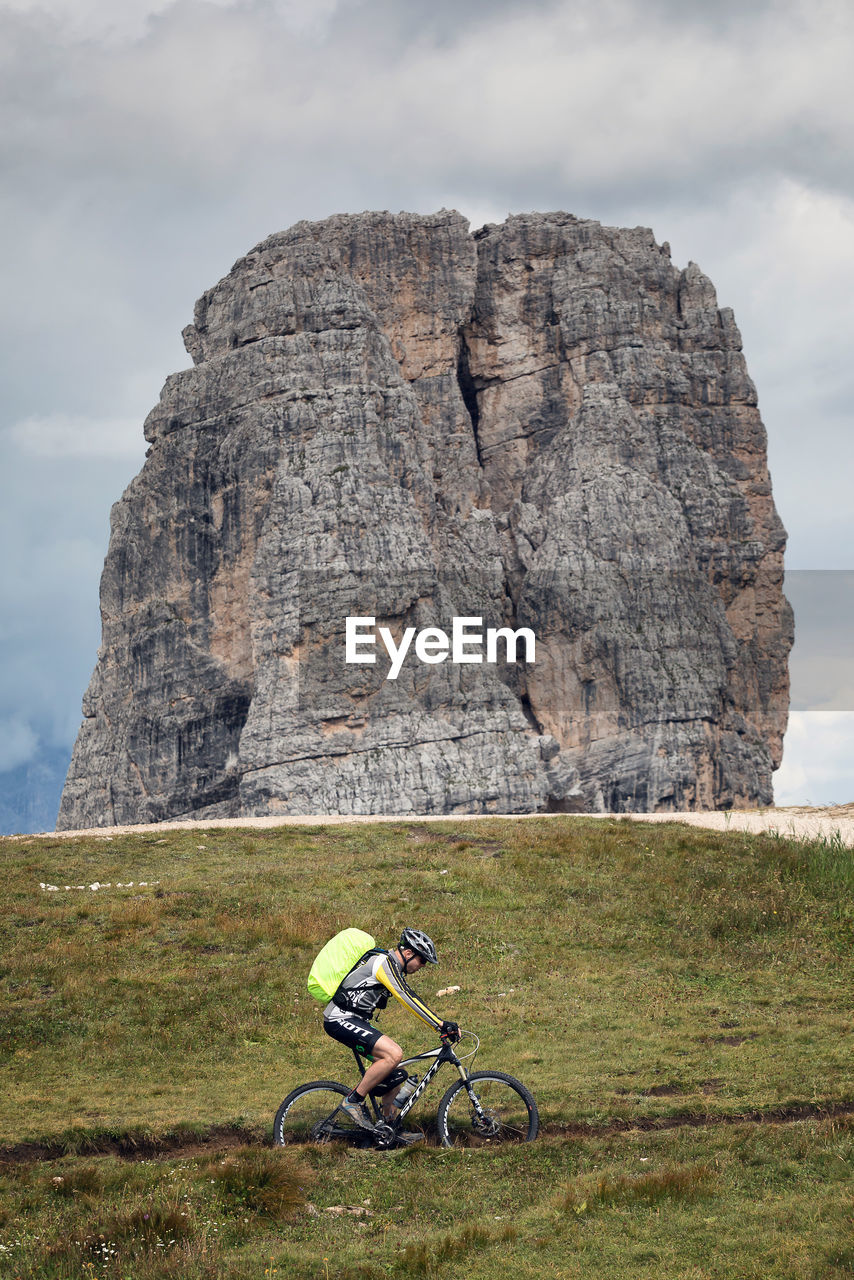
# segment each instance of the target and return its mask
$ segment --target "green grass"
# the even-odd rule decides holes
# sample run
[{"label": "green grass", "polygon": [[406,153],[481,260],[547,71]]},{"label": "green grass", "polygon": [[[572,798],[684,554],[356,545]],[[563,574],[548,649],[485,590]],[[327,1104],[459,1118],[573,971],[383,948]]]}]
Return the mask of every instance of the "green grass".
[{"label": "green grass", "polygon": [[[115,838],[4,839],[0,975],[1,1145],[0,1274],[79,1277],[451,1275],[463,1265],[467,1276],[838,1276],[851,1274],[851,1155],[849,1122],[820,1115],[854,1106],[850,1000],[854,973],[854,855],[837,841],[812,842],[610,820],[561,819],[159,832]],[[425,928],[437,942],[442,966],[415,979],[422,998],[482,1037],[477,1063],[522,1077],[539,1101],[545,1136],[530,1148],[468,1154],[417,1148],[408,1153],[276,1152],[264,1146],[278,1101],[301,1079],[353,1076],[346,1054],[321,1033],[319,1009],[303,987],[312,956],[332,931],[355,923],[390,943],[405,923]],[[428,1044],[403,1010],[388,1010],[381,1025],[413,1051]],[[812,1114],[799,1124],[739,1123],[739,1119]],[[435,990],[453,984],[462,990],[438,999]],[[444,1077],[426,1101],[435,1110]]]},{"label": "green grass", "polygon": [[0,1171],[0,1200],[4,1206],[0,1268],[5,1275],[53,1280],[83,1277],[185,1277],[189,1280],[227,1276],[369,1280],[373,1277],[519,1277],[674,1278],[830,1280],[851,1275],[851,1173],[854,1139],[850,1125],[813,1120],[790,1125],[739,1125],[577,1138],[547,1136],[528,1147],[444,1152],[430,1147],[389,1154],[323,1149],[300,1152],[259,1147],[131,1164],[111,1157],[67,1157],[56,1162],[9,1165]]}]

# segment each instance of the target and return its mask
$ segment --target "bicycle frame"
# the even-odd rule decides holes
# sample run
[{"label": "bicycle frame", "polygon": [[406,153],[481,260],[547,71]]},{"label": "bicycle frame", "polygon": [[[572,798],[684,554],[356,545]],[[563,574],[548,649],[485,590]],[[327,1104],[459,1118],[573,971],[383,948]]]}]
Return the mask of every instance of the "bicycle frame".
[{"label": "bicycle frame", "polygon": [[[399,1064],[400,1068],[406,1068],[410,1065],[432,1059],[432,1063],[414,1091],[391,1123],[396,1129],[425,1090],[442,1065],[446,1062],[456,1067],[461,1079],[466,1085],[468,1093],[477,1114],[484,1120],[484,1114],[479,1101],[468,1085],[468,1071],[449,1044],[444,1044],[439,1048],[426,1051],[404,1060]],[[361,1076],[365,1074],[367,1057],[352,1048]],[[375,1098],[370,1097],[377,1118],[383,1119],[380,1106]]]},{"label": "bicycle frame", "polygon": [[[351,1115],[352,1107],[345,1108],[349,1087],[335,1080],[318,1080],[300,1085],[285,1098],[274,1120],[274,1142],[283,1146],[295,1139],[323,1142],[338,1138],[363,1146],[369,1143],[382,1150],[425,1138],[433,1127],[426,1119],[416,1124],[417,1133],[404,1132],[401,1124],[424,1094],[444,1062],[453,1066],[458,1076],[439,1101],[435,1127],[442,1145],[466,1144],[469,1129],[476,1140],[504,1139],[533,1141],[538,1131],[538,1112],[534,1098],[521,1082],[504,1073],[471,1070],[481,1042],[475,1033],[463,1030],[462,1037],[472,1041],[475,1047],[460,1056],[447,1042],[402,1060],[397,1069],[363,1096],[365,1105],[373,1110],[374,1123],[366,1123],[365,1116]],[[386,1120],[381,1107],[395,1096],[410,1070],[418,1064],[427,1070],[401,1108],[389,1107],[394,1114]],[[363,1081],[373,1057],[364,1049],[350,1048]],[[520,1103],[527,1109],[527,1120],[517,1118]],[[469,1105],[469,1116],[466,1120],[466,1101]],[[327,1105],[333,1108],[325,1116]],[[399,1082],[390,1086],[391,1078]]]}]

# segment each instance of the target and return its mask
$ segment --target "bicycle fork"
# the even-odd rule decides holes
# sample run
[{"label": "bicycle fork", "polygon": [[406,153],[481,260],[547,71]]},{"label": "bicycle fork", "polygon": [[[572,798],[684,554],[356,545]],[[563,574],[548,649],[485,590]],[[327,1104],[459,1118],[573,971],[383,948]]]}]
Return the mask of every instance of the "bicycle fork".
[{"label": "bicycle fork", "polygon": [[443,1062],[448,1062],[455,1066],[463,1083],[474,1111],[479,1121],[484,1124],[488,1124],[488,1119],[473,1088],[469,1082],[469,1073],[448,1045],[443,1050],[438,1053],[430,1067],[411,1096],[407,1100],[396,1119],[396,1124],[400,1124],[408,1112],[418,1099],[439,1069]]}]

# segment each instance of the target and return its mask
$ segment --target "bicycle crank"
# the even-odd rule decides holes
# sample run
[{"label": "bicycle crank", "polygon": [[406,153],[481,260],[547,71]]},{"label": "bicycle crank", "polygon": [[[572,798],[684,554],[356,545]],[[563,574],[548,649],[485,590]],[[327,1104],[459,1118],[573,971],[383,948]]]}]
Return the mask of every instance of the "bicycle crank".
[{"label": "bicycle crank", "polygon": [[374,1145],[379,1149],[387,1149],[396,1143],[396,1134],[392,1126],[382,1121],[378,1121],[374,1127]]}]

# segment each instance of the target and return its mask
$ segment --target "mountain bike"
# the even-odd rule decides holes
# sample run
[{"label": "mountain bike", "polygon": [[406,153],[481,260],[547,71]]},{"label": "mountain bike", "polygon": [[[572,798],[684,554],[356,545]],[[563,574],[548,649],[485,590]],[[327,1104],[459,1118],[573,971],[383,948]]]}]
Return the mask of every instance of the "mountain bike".
[{"label": "mountain bike", "polygon": [[[459,1057],[452,1046],[444,1041],[440,1048],[427,1050],[403,1061],[397,1071],[412,1079],[411,1067],[430,1062],[428,1069],[392,1120],[384,1117],[378,1100],[390,1087],[387,1079],[369,1095],[376,1125],[373,1131],[361,1128],[338,1108],[351,1089],[338,1081],[318,1080],[298,1086],[283,1101],[276,1114],[274,1125],[274,1144],[279,1145],[311,1141],[321,1143],[337,1141],[383,1149],[406,1144],[416,1138],[427,1138],[431,1126],[418,1130],[417,1135],[404,1133],[403,1123],[443,1065],[453,1066],[460,1076],[440,1098],[434,1129],[442,1146],[478,1146],[500,1142],[532,1142],[537,1136],[539,1124],[538,1108],[531,1092],[516,1078],[498,1071],[471,1071],[463,1064],[476,1055],[480,1042],[474,1033],[462,1030],[461,1037],[474,1042],[473,1049]],[[363,1077],[369,1057],[352,1049],[360,1072]]]}]

